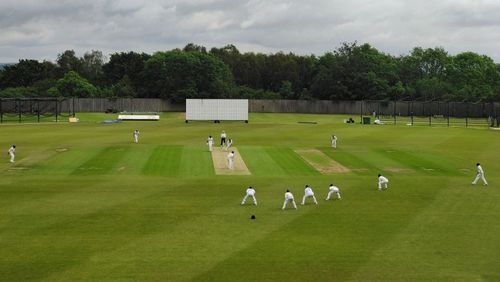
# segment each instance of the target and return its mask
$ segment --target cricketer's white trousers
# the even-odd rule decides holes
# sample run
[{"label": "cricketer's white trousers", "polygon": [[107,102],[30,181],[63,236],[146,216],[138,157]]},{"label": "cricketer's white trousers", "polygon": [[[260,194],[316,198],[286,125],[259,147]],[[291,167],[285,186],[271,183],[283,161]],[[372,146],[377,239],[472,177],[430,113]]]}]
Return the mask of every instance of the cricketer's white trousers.
[{"label": "cricketer's white trousers", "polygon": [[138,136],[134,136],[134,143],[138,143]]},{"label": "cricketer's white trousers", "polygon": [[254,195],[252,195],[246,194],[243,199],[241,203],[243,205],[244,205],[248,197],[252,197],[253,199],[254,205],[257,205],[257,201]]},{"label": "cricketer's white trousers", "polygon": [[473,184],[475,185],[477,183],[480,178],[486,186],[488,184],[484,176],[484,173],[478,173],[476,176],[476,177],[472,183]]},{"label": "cricketer's white trousers", "polygon": [[316,199],[314,195],[315,194],[307,194],[303,196],[302,203],[300,204],[304,205],[305,203],[306,198],[311,197],[312,197],[315,204],[318,204]]},{"label": "cricketer's white trousers", "polygon": [[378,184],[378,189],[381,190],[383,188],[387,189],[388,187],[388,182],[384,181],[380,181]]},{"label": "cricketer's white trousers", "polygon": [[288,202],[291,202],[293,207],[296,209],[297,209],[296,203],[295,203],[294,199],[285,199],[284,203],[283,204],[282,210],[284,210],[285,209]]},{"label": "cricketer's white trousers", "polygon": [[10,157],[10,161],[12,164],[15,160],[15,154],[11,153],[9,153]]},{"label": "cricketer's white trousers", "polygon": [[232,170],[233,168],[233,161],[232,160],[228,160],[228,168]]},{"label": "cricketer's white trousers", "polygon": [[341,197],[340,192],[333,191],[329,191],[327,196],[326,200],[329,200],[333,194],[337,194],[337,198],[340,199],[341,199]]},{"label": "cricketer's white trousers", "polygon": [[213,144],[212,143],[208,143],[208,148],[211,153],[212,151]]},{"label": "cricketer's white trousers", "polygon": [[337,142],[336,141],[332,141],[331,147],[332,146],[334,148],[336,148],[337,144]]}]

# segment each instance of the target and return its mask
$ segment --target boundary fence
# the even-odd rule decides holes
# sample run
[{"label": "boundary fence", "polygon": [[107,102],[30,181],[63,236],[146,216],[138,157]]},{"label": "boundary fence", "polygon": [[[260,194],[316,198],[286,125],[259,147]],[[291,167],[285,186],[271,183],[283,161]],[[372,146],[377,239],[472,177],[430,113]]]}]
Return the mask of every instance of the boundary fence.
[{"label": "boundary fence", "polygon": [[397,124],[402,122],[409,125],[431,125],[476,127],[489,126],[499,126],[500,103],[476,103],[431,101],[433,102],[397,101],[365,101],[365,106],[372,110],[372,115],[378,118],[382,123],[389,124]]},{"label": "boundary fence", "polygon": [[74,116],[74,111],[69,111],[70,107],[65,106],[63,111],[63,105],[66,105],[72,102],[71,99],[45,98],[0,98],[0,123],[9,122],[25,122],[58,121],[62,117],[66,117]]},{"label": "boundary fence", "polygon": [[[366,117],[378,118],[382,122],[386,124],[436,125],[455,126],[498,126],[500,121],[500,102],[478,103],[429,101],[374,101],[370,100],[358,101],[338,101],[316,100],[312,101],[300,100],[249,100],[249,112],[290,113],[335,114],[353,115],[353,118],[359,117],[360,122]],[[78,112],[185,112],[186,108],[185,104],[175,104],[167,100],[142,98],[118,98],[114,99],[102,98],[0,98],[0,122],[20,122],[28,120],[35,122],[58,120],[60,116],[71,116]]]}]

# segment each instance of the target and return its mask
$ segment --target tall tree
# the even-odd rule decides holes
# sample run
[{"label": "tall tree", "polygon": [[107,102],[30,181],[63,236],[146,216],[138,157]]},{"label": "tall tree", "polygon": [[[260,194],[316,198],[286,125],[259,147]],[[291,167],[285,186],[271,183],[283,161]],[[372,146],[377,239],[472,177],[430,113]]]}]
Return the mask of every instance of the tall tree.
[{"label": "tall tree", "polygon": [[471,101],[484,100],[488,101],[492,100],[498,87],[500,80],[500,75],[497,67],[491,58],[471,52],[464,52],[453,57],[451,66],[449,72],[449,79],[456,91],[456,97],[463,100]]},{"label": "tall tree", "polygon": [[178,50],[164,52],[157,52],[147,61],[144,73],[147,80],[150,97],[155,97],[168,98],[178,102],[182,101],[186,98],[213,98],[218,97],[220,98],[229,97],[232,83],[232,77],[229,68],[220,60],[213,55],[195,51],[186,52]]},{"label": "tall tree", "polygon": [[73,71],[69,71],[64,77],[58,80],[55,87],[57,90],[58,95],[66,97],[94,97],[98,95],[98,91],[96,87],[89,82]]},{"label": "tall tree", "polygon": [[110,61],[103,65],[104,78],[106,85],[113,85],[123,80],[126,75],[130,81],[130,87],[132,87],[134,91],[140,95],[146,95],[149,91],[145,83],[148,79],[143,77],[144,75],[145,63],[151,56],[145,53],[127,52],[120,53],[115,53],[110,56]]},{"label": "tall tree", "polygon": [[59,66],[60,72],[63,75],[70,71],[74,71],[78,73],[82,73],[82,63],[81,59],[76,56],[74,50],[67,50],[62,53],[58,54],[57,61],[57,65]]},{"label": "tall tree", "polygon": [[183,49],[183,51],[188,52],[196,52],[207,53],[207,51],[205,47],[200,45],[197,45],[193,43],[188,43]]},{"label": "tall tree", "polygon": [[432,48],[424,49],[419,47],[415,47],[409,56],[401,57],[398,61],[400,78],[407,87],[414,89],[413,98],[422,98],[425,100],[441,99],[448,94],[450,90],[450,86],[447,81],[448,72],[451,62],[451,58],[443,48]]},{"label": "tall tree", "polygon": [[46,61],[41,63],[35,60],[20,60],[17,64],[6,66],[2,73],[0,80],[0,89],[11,87],[25,87],[32,86],[36,82],[41,80],[50,79],[54,79],[56,76],[56,69],[55,65],[50,62]]},{"label": "tall tree", "polygon": [[393,85],[396,85],[399,80],[397,73],[397,65],[395,59],[388,55],[382,53],[368,44],[358,45],[356,43],[345,43],[339,48],[332,53],[328,53],[323,56],[318,63],[318,73],[312,86],[313,97],[324,98],[353,100],[368,99],[386,99],[390,97]]},{"label": "tall tree", "polygon": [[81,75],[85,78],[91,82],[96,85],[101,84],[103,79],[103,66],[106,59],[102,52],[97,50],[93,50],[89,52],[86,52],[81,60]]}]

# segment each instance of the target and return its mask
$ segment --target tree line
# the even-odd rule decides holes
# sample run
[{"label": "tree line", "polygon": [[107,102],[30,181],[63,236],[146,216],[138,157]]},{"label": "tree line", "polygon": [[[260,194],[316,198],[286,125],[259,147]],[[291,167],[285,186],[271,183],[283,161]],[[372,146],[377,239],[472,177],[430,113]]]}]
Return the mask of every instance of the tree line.
[{"label": "tree line", "polygon": [[130,97],[170,99],[175,102],[182,102],[187,98],[214,98],[351,100],[496,101],[500,101],[500,64],[496,64],[490,57],[471,52],[465,52],[452,56],[442,48],[415,48],[407,55],[395,56],[383,53],[368,44],[344,43],[336,49],[321,56],[286,53],[263,54],[250,52],[242,53],[233,45],[210,49],[190,43],[183,48],[156,52],[152,54],[129,52],[112,53],[107,60],[101,51],[93,50],[78,58],[73,50],[67,50],[57,56],[56,62],[22,59],[16,64],[5,66],[0,72],[0,97]]}]

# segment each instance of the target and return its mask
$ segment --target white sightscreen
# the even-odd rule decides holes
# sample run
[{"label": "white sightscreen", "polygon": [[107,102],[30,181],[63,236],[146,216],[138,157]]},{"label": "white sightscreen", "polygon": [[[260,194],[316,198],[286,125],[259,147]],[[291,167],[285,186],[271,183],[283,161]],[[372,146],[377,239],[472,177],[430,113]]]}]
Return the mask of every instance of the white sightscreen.
[{"label": "white sightscreen", "polygon": [[248,99],[186,99],[186,120],[237,120],[248,121]]}]

